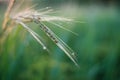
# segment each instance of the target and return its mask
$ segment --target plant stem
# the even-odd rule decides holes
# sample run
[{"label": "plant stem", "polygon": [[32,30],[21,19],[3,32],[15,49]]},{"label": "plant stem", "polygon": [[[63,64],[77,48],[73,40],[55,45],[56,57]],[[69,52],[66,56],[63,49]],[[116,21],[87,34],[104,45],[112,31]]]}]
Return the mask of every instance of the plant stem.
[{"label": "plant stem", "polygon": [[[2,45],[4,40],[5,37],[3,36],[6,31],[9,30],[8,25],[7,25],[9,21],[9,16],[11,12],[15,2],[15,0],[10,0],[6,11],[4,17],[3,23],[2,26],[2,30],[0,34],[0,47],[2,47],[1,43]],[[1,48],[0,50],[1,52]]]},{"label": "plant stem", "polygon": [[7,27],[7,24],[9,20],[9,15],[15,2],[15,0],[10,0],[7,10],[5,14],[3,23],[2,27],[3,31],[5,31]]}]

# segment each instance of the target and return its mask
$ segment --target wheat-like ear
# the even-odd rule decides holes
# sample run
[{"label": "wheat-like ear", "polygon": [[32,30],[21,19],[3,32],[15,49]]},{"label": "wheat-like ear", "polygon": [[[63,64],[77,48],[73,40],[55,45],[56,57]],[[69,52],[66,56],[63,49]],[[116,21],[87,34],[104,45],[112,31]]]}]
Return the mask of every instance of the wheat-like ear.
[{"label": "wheat-like ear", "polygon": [[22,11],[18,13],[16,13],[12,15],[10,15],[11,20],[18,24],[19,24],[29,32],[40,45],[42,45],[43,49],[47,50],[48,52],[48,49],[42,39],[40,35],[39,35],[28,26],[27,23],[35,22],[33,23],[36,24],[40,27],[40,28],[53,42],[63,51],[64,51],[65,54],[74,62],[76,66],[80,66],[77,64],[75,53],[65,42],[62,42],[64,41],[60,39],[49,27],[44,24],[43,25],[43,21],[48,22],[63,29],[73,33],[73,34],[77,35],[77,34],[73,32],[68,29],[64,28],[64,27],[52,22],[49,21],[72,21],[72,19],[69,19],[55,16],[51,16],[47,15],[48,13],[53,12],[53,10],[48,8],[41,9],[41,10],[39,11],[44,10],[43,12],[35,11],[37,10],[31,9],[35,6],[28,8],[23,11]]}]

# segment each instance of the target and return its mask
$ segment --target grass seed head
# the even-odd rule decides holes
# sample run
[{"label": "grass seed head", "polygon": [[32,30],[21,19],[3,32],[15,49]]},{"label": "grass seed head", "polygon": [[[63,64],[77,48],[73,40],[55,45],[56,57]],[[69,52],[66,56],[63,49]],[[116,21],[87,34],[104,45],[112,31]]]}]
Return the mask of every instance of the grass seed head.
[{"label": "grass seed head", "polygon": [[[26,23],[34,22],[34,23],[39,25],[37,26],[39,26],[41,30],[43,30],[46,35],[59,47],[62,51],[64,51],[67,56],[74,62],[77,67],[78,65],[76,61],[74,53],[75,53],[72,49],[57,36],[49,27],[42,23],[42,21],[50,22],[51,24],[51,21],[72,21],[72,19],[69,19],[61,17],[54,16],[50,16],[47,14],[51,12],[54,10],[49,9],[51,10],[42,11],[44,12],[37,11],[33,9],[25,9],[25,10],[15,14],[16,15],[11,15],[11,19],[15,21],[17,23],[21,25],[35,38],[37,42],[41,44],[41,45],[44,47],[42,48],[47,50],[47,47],[46,46],[38,34],[31,29],[30,28]],[[66,29],[63,27],[56,24],[57,26],[61,28],[69,31],[70,30]]]}]

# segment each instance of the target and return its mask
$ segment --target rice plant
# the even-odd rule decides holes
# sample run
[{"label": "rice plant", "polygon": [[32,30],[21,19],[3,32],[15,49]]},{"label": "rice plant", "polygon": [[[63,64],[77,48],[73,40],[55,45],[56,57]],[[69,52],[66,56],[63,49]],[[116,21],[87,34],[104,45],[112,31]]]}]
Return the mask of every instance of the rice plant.
[{"label": "rice plant", "polygon": [[[29,27],[31,25],[27,25],[27,23],[33,23],[37,25],[46,35],[47,36],[63,51],[75,64],[77,67],[78,65],[76,61],[77,60],[75,55],[76,53],[61,39],[49,28],[50,27],[46,25],[42,22],[47,22],[59,27],[60,28],[61,28],[70,32],[76,35],[77,35],[76,33],[71,31],[72,30],[67,29],[62,26],[57,24],[58,23],[50,22],[52,21],[67,22],[71,22],[74,20],[70,19],[57,16],[50,16],[49,14],[54,12],[51,8],[47,7],[43,9],[37,10],[34,9],[35,5],[32,6],[24,9],[25,10],[19,11],[21,12],[12,13],[13,5],[14,7],[15,0],[10,0],[10,5],[9,3],[8,9],[5,15],[5,19],[3,25],[3,30],[7,30],[5,29],[9,27],[5,27],[8,26],[7,24],[8,20],[7,18],[9,17],[11,21],[10,21],[12,25],[9,25],[11,27],[16,25],[20,25],[29,32],[34,39],[36,39],[37,42],[42,46],[44,50],[48,51],[49,50],[45,44],[42,40],[43,40],[41,35],[38,34]],[[19,6],[20,7],[23,2],[24,4],[24,2],[23,0]]]}]

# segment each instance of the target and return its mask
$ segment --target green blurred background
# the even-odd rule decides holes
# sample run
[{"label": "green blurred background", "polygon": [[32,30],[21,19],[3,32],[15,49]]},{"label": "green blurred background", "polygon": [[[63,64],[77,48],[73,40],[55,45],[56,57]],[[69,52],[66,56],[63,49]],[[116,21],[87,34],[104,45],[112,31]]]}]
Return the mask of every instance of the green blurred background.
[{"label": "green blurred background", "polygon": [[[0,48],[0,80],[120,80],[120,15],[119,0],[64,0],[35,0],[31,3],[33,4],[37,4],[36,3],[40,4],[35,8],[37,9],[47,7],[51,7],[59,12],[53,14],[51,15],[66,16],[64,17],[74,18],[75,21],[71,23],[67,22],[57,22],[56,20],[56,23],[62,25],[66,28],[78,33],[78,37],[64,30],[59,29],[58,27],[53,25],[49,23],[44,23],[47,25],[65,42],[77,53],[78,64],[80,65],[80,68],[76,67],[72,61],[64,54],[64,52],[59,49],[55,44],[53,46],[53,42],[48,38],[37,28],[35,24],[29,24],[38,34],[42,35],[45,40],[46,40],[46,44],[49,48],[50,52],[44,51],[41,46],[37,42],[26,30],[19,25],[14,27],[11,33],[9,33],[9,34],[4,42]],[[0,31],[2,31],[2,27],[1,27],[3,19],[3,16],[8,5],[7,0],[0,0]],[[28,1],[25,2],[28,4],[32,4]],[[16,0],[19,1],[21,0]],[[85,23],[80,23],[83,22]]]}]

